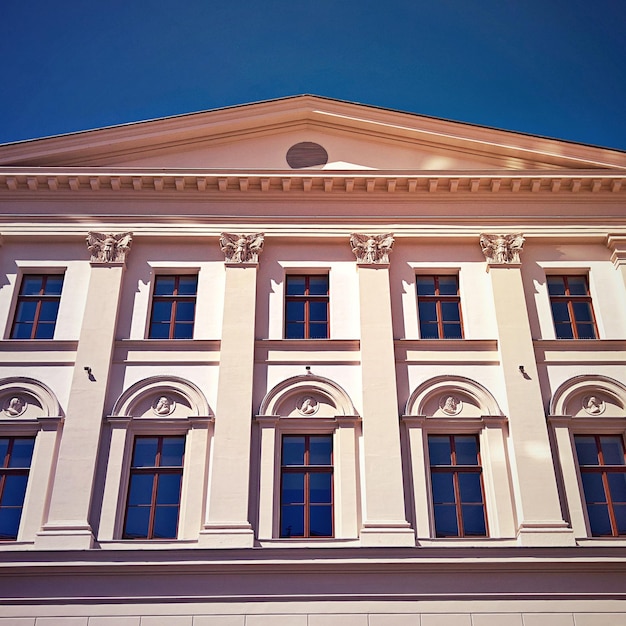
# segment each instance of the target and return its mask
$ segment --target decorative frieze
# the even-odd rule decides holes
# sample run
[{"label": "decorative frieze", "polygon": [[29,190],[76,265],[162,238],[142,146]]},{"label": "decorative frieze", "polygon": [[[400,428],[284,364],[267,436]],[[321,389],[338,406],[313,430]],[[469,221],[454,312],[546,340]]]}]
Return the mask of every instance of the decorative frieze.
[{"label": "decorative frieze", "polygon": [[380,264],[389,264],[389,253],[391,252],[394,241],[393,234],[389,233],[380,235],[368,235],[353,233],[350,238],[351,248],[357,259],[357,264],[361,265]]},{"label": "decorative frieze", "polygon": [[264,233],[256,233],[248,235],[228,233],[225,232],[221,234],[220,243],[221,248],[225,255],[225,259],[226,263],[258,263],[258,255],[262,252],[264,243]]},{"label": "decorative frieze", "polygon": [[520,254],[522,250],[525,239],[521,233],[504,235],[492,234],[482,234],[480,237],[480,244],[488,264],[520,264]]},{"label": "decorative frieze", "polygon": [[132,233],[128,232],[117,234],[106,234],[95,232],[89,232],[86,239],[88,249],[91,254],[91,262],[104,264],[109,263],[124,263],[132,243]]}]

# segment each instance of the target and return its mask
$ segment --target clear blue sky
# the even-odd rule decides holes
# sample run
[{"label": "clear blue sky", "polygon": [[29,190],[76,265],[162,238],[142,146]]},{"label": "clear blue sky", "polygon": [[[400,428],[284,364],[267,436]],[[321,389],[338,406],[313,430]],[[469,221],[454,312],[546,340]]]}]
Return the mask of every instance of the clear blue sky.
[{"label": "clear blue sky", "polygon": [[3,0],[0,5],[0,57],[2,64],[0,95],[0,143],[63,133],[303,93],[314,94],[468,122],[626,150],[626,0],[383,0],[178,0]]}]

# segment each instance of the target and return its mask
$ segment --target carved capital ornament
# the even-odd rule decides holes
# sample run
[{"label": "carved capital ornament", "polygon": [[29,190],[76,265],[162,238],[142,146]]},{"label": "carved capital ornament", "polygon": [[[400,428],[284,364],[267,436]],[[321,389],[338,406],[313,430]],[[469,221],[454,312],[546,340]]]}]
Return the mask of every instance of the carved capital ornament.
[{"label": "carved capital ornament", "polygon": [[90,262],[99,264],[118,263],[124,263],[129,252],[132,242],[132,233],[128,232],[117,234],[106,234],[92,231],[88,233],[86,240],[88,249],[91,254]]},{"label": "carved capital ornament", "polygon": [[220,238],[220,246],[225,255],[225,262],[235,264],[258,263],[258,256],[262,252],[264,243],[264,233],[256,233],[248,235],[223,232]]},{"label": "carved capital ornament", "polygon": [[480,237],[480,243],[482,250],[489,265],[496,264],[517,264],[521,263],[520,257],[525,239],[522,233],[504,235],[490,234],[482,234]]},{"label": "carved capital ornament", "polygon": [[358,265],[385,264],[389,264],[389,253],[391,252],[394,241],[393,234],[389,233],[380,235],[368,235],[352,233],[350,239],[350,243],[353,253],[355,254]]}]

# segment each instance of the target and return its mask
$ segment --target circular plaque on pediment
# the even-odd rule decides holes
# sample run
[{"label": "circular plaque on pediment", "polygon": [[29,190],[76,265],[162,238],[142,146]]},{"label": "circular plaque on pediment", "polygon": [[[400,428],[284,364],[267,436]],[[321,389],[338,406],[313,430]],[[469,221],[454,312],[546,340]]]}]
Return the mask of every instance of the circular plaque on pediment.
[{"label": "circular plaque on pediment", "polygon": [[176,402],[170,397],[164,395],[157,398],[152,405],[152,409],[155,414],[159,416],[167,416],[173,413],[176,406]]},{"label": "circular plaque on pediment", "polygon": [[439,407],[445,414],[450,415],[457,415],[461,412],[463,405],[462,400],[456,396],[452,395],[442,395],[439,401]]},{"label": "circular plaque on pediment", "polygon": [[26,410],[27,406],[27,402],[24,397],[17,395],[6,398],[3,408],[4,413],[10,417],[17,417],[23,414]]},{"label": "circular plaque on pediment", "polygon": [[315,414],[319,409],[319,403],[316,399],[311,396],[303,396],[298,400],[296,408],[301,415],[306,416],[310,416]]},{"label": "circular plaque on pediment", "polygon": [[591,395],[583,397],[582,404],[584,411],[590,415],[599,415],[605,412],[606,407],[605,403],[602,399],[597,396]]},{"label": "circular plaque on pediment", "polygon": [[314,142],[301,142],[294,145],[287,151],[286,158],[288,165],[293,169],[298,169],[325,165],[328,161],[328,154],[324,147]]}]

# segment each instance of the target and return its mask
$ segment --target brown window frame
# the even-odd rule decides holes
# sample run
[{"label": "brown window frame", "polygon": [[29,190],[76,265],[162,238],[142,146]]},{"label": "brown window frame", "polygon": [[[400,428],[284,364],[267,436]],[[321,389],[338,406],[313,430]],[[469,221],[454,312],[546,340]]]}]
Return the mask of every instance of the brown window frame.
[{"label": "brown window frame", "polygon": [[[626,461],[626,452],[623,435],[577,434],[574,437],[574,443],[578,437],[594,437],[598,456],[598,465],[582,465],[576,452],[576,458],[579,470],[582,478],[583,474],[600,474],[604,491],[605,500],[601,503],[607,505],[608,514],[611,527],[611,535],[594,533],[589,521],[589,527],[592,532],[592,536],[604,537],[609,536],[618,537],[622,537],[626,535],[626,531],[620,533],[615,513],[615,504],[611,492],[608,475],[609,473],[614,474],[622,473],[626,474],[626,465],[617,465],[605,464],[604,459],[604,454],[601,443],[601,437],[605,436],[619,438],[621,445],[622,458]],[[585,492],[583,484],[583,496],[586,510],[588,506],[588,494]],[[594,502],[600,504],[600,500]]]},{"label": "brown window frame", "polygon": [[[436,538],[442,538],[457,537],[462,538],[489,537],[489,529],[484,484],[484,476],[480,448],[480,439],[478,435],[465,434],[429,433],[427,440],[428,444],[431,437],[446,437],[450,440],[451,456],[451,465],[433,465],[429,459],[430,475],[437,474],[451,474],[453,482],[457,528],[458,532],[456,535],[444,534],[437,531],[436,522],[434,517],[435,503],[435,495],[431,477],[431,494],[433,510],[433,522]],[[459,474],[471,474],[479,474],[482,501],[478,503],[468,503],[476,506],[481,505],[483,514],[485,534],[465,533],[463,514],[463,504],[459,479]],[[456,463],[456,437],[472,437],[476,439],[477,465],[460,465]]]},{"label": "brown window frame", "polygon": [[[131,464],[129,475],[123,526],[123,539],[140,540],[167,539],[172,540],[177,539],[180,520],[180,512],[185,453],[186,445],[184,447],[180,466],[160,466],[164,440],[168,438],[184,438],[184,435],[142,435],[134,438],[132,449]],[[157,509],[157,499],[159,479],[161,475],[180,475],[181,485],[178,498],[176,531],[174,537],[162,538],[154,536],[154,527]],[[153,478],[147,537],[135,537],[126,533],[127,519],[130,506],[130,502],[132,479],[136,475],[152,475]],[[158,439],[155,466],[132,467],[132,458],[134,457],[136,442],[141,439]]]},{"label": "brown window frame", "polygon": [[[179,303],[188,302],[194,302],[194,313],[192,322],[185,325],[191,326],[191,337],[185,337],[179,339],[188,339],[193,338],[195,323],[198,285],[197,280],[199,276],[195,273],[169,274],[156,274],[154,281],[154,288],[152,296],[148,335],[148,339],[177,339],[176,335],[177,315],[177,310]],[[153,327],[164,326],[167,324],[155,322],[154,318],[155,310],[155,304],[161,302],[171,302],[172,306],[170,310],[169,331],[167,337],[159,337],[154,334]],[[196,278],[196,292],[193,294],[179,294],[180,282],[181,278],[191,277]],[[174,278],[175,284],[172,294],[157,294],[156,292],[158,281],[167,278]]]},{"label": "brown window frame", "polygon": [[[304,473],[304,535],[285,535],[279,532],[280,538],[333,538],[335,531],[334,518],[335,514],[334,487],[334,454],[333,435],[326,433],[291,433],[282,435],[281,444],[280,507],[280,526],[282,530],[283,514],[283,503],[282,499],[283,485],[283,477],[287,474]],[[310,491],[309,487],[310,475],[316,473],[330,474],[331,478],[330,485],[331,533],[330,535],[316,535],[310,533],[310,511],[312,504],[310,500]],[[283,465],[282,450],[284,439],[290,437],[305,437],[305,452],[303,465]],[[313,465],[309,464],[310,456],[310,437],[329,437],[331,444],[330,465]]]},{"label": "brown window frame", "polygon": [[[284,337],[287,339],[326,339],[330,338],[330,284],[328,273],[310,274],[301,274],[295,273],[285,275],[284,327]],[[293,337],[289,336],[288,327],[290,323],[288,316],[288,304],[291,302],[304,302],[304,318],[303,323],[304,333],[304,337]],[[310,305],[314,302],[326,302],[326,337],[311,337],[311,330],[312,324],[315,326],[322,326],[322,323],[311,322],[310,315]],[[310,279],[321,277],[325,277],[327,282],[327,287],[326,294],[310,294]],[[291,278],[305,278],[305,287],[304,294],[288,294],[288,283]],[[296,323],[300,323],[299,319]]]},{"label": "brown window frame", "polygon": [[[568,339],[558,337],[558,326],[565,326],[569,325],[573,339],[578,339],[582,340],[589,339],[593,340],[599,337],[596,319],[591,296],[589,290],[589,280],[587,274],[548,274],[546,284],[550,300],[552,317],[556,335],[558,339]],[[591,322],[581,321],[577,321],[573,304],[583,302],[589,305],[591,316]],[[571,278],[584,279],[585,283],[586,295],[575,294],[571,294],[569,283]],[[566,304],[569,317],[569,322],[557,321],[554,313],[554,309],[553,305],[557,303]],[[561,295],[550,294],[549,279],[558,278],[563,280],[565,294]],[[578,330],[578,323],[587,325],[593,327],[594,337],[580,337]]]},{"label": "brown window frame", "polygon": [[[458,274],[423,274],[419,273],[416,279],[416,288],[418,312],[418,320],[420,331],[420,337],[423,339],[464,339],[464,330],[460,292],[460,283]],[[445,332],[445,325],[443,317],[442,302],[454,302],[457,304],[459,319],[458,324],[460,328],[460,337],[446,337]],[[435,303],[437,320],[436,325],[428,320],[423,322],[419,310],[419,306],[420,302],[428,303],[429,302]],[[417,278],[434,278],[435,295],[423,295],[418,293]],[[456,294],[441,294],[439,284],[441,278],[449,278],[452,277],[456,279]],[[430,326],[437,326],[438,337],[424,337],[422,330],[422,324]]]},{"label": "brown window frame", "polygon": [[[53,323],[46,322],[52,327],[52,336],[54,336],[58,315],[58,305],[60,304],[61,294],[45,294],[49,278],[61,279],[61,292],[63,287],[64,277],[64,273],[30,273],[24,274],[21,278],[20,291],[18,295],[13,320],[10,337],[17,340],[16,333],[18,325],[24,323],[18,316],[21,303],[36,301],[36,308],[32,323],[32,327],[30,337],[24,337],[20,339],[38,339],[37,334],[39,330],[41,310],[44,302],[57,302],[57,314]],[[35,294],[24,294],[23,290],[27,280],[33,278],[41,278],[42,283],[39,293]]]}]

